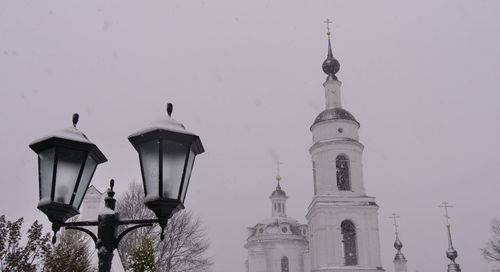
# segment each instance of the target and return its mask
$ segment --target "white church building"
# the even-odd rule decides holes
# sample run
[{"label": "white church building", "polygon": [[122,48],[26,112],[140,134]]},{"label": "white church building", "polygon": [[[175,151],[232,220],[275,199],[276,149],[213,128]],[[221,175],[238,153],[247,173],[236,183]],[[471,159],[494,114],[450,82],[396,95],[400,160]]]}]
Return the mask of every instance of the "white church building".
[{"label": "white church building", "polygon": [[[302,224],[286,215],[286,201],[288,197],[279,184],[281,177],[277,175],[278,185],[271,195],[272,216],[249,228],[249,233],[245,247],[249,253],[246,262],[246,272],[367,272],[384,271],[381,264],[378,216],[378,206],[373,197],[367,195],[364,188],[362,157],[364,145],[359,141],[358,132],[360,125],[353,115],[341,106],[341,83],[335,75],[339,70],[340,64],[333,56],[331,48],[330,35],[328,30],[328,55],[322,66],[327,78],[323,85],[325,94],[325,109],[315,119],[311,127],[313,143],[309,150],[312,159],[314,194],[306,214],[307,224]],[[394,260],[398,272],[406,272],[406,261],[402,255],[403,260]]]}]

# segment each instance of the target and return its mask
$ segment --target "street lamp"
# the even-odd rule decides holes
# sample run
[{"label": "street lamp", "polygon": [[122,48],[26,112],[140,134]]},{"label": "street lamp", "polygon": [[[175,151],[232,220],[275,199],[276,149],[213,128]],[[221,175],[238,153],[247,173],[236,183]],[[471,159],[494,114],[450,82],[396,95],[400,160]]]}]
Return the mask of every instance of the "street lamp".
[{"label": "street lamp", "polygon": [[87,137],[75,127],[78,121],[78,114],[73,114],[73,126],[56,132],[50,135],[33,142],[30,146],[38,155],[39,179],[39,200],[38,208],[48,216],[50,221],[62,223],[72,216],[77,215],[84,195],[88,187],[97,165],[107,161],[106,157],[102,153],[96,145],[89,141]]},{"label": "street lamp", "polygon": [[[52,224],[52,228],[54,232],[53,244],[56,240],[56,233],[61,227],[83,231],[89,235],[95,243],[98,250],[99,264],[99,272],[106,272],[110,271],[114,251],[123,237],[132,230],[158,223],[161,228],[161,239],[165,238],[163,232],[169,218],[176,212],[184,208],[184,201],[194,161],[196,155],[203,153],[204,149],[198,136],[185,130],[184,126],[170,117],[172,112],[172,103],[167,106],[168,117],[156,122],[149,126],[131,135],[129,140],[138,152],[145,193],[144,204],[156,214],[157,219],[142,219],[136,220],[120,219],[115,209],[116,202],[113,189],[114,183],[112,179],[105,200],[105,208],[99,215],[97,221],[64,222],[70,217],[79,214],[78,210],[89,185],[97,165],[108,161],[96,145],[89,141],[87,137],[75,127],[78,121],[78,114],[73,115],[73,126],[42,138],[30,144],[30,148],[38,154],[39,176],[39,200],[38,208],[47,215]],[[99,226],[97,236],[83,226]],[[116,229],[121,225],[132,225],[118,234]]]},{"label": "street lamp", "polygon": [[139,155],[143,180],[145,194],[146,196],[144,200],[145,205],[154,212],[160,221],[160,225],[162,230],[161,237],[163,240],[163,230],[166,224],[167,220],[171,215],[184,207],[183,205],[195,157],[197,155],[204,152],[202,144],[198,136],[185,130],[184,126],[170,117],[173,109],[172,104],[168,104],[167,109],[168,117],[158,121],[143,129],[129,136],[129,140],[137,151]]}]

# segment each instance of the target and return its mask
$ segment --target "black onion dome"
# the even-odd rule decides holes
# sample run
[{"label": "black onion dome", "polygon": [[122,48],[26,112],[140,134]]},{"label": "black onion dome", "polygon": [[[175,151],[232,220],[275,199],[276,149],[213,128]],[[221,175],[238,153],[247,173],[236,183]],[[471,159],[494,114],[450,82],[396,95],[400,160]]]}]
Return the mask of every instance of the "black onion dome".
[{"label": "black onion dome", "polygon": [[273,191],[271,196],[286,196],[285,190],[284,192],[281,188],[282,187],[278,187]]},{"label": "black onion dome", "polygon": [[330,39],[328,39],[328,52],[327,59],[323,62],[322,67],[323,71],[328,75],[328,80],[332,80],[334,79],[336,80],[337,78],[335,74],[339,71],[340,67],[340,64],[338,60],[334,58],[332,52]]},{"label": "black onion dome", "polygon": [[395,242],[394,241],[394,246],[396,250],[400,251],[401,250],[403,246],[401,241],[397,238]]},{"label": "black onion dome", "polygon": [[356,122],[359,127],[359,122],[355,119],[353,115],[346,110],[341,108],[333,108],[331,109],[327,109],[320,113],[316,118],[313,124],[314,125],[320,122],[330,120],[339,120],[337,119],[344,120],[348,120]]},{"label": "black onion dome", "polygon": [[401,252],[401,250],[403,246],[402,242],[400,241],[398,236],[396,236],[396,239],[394,243],[394,247],[397,251],[397,252],[394,258],[394,261],[406,261],[406,260],[405,256]]},{"label": "black onion dome", "polygon": [[331,75],[335,78],[336,78],[335,74],[339,71],[340,67],[340,64],[338,60],[334,58],[327,58],[323,63],[322,68],[326,75]]}]

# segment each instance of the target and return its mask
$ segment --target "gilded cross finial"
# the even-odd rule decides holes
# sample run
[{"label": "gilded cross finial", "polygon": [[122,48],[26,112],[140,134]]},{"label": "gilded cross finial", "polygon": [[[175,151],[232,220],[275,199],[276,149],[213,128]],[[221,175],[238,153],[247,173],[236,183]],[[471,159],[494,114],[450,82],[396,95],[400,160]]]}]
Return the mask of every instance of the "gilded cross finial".
[{"label": "gilded cross finial", "polygon": [[395,213],[392,213],[392,216],[388,217],[392,219],[393,219],[394,223],[393,224],[395,228],[395,233],[397,237],[398,235],[398,228],[399,226],[397,222],[397,219],[401,217],[399,216]]},{"label": "gilded cross finial", "polygon": [[455,206],[451,205],[450,204],[450,203],[446,201],[444,201],[441,206],[440,204],[439,207],[444,208],[445,212],[446,223],[448,227],[450,226],[449,222],[449,218],[450,220],[451,218],[448,214],[448,208],[451,208]]},{"label": "gilded cross finial", "polygon": [[278,186],[281,179],[282,179],[280,175],[280,165],[283,164],[281,161],[277,160],[276,165],[277,163],[277,172],[276,179],[278,182]]},{"label": "gilded cross finial", "polygon": [[329,37],[331,33],[330,30],[330,23],[334,23],[329,19],[327,18],[324,22],[327,26],[327,34]]}]

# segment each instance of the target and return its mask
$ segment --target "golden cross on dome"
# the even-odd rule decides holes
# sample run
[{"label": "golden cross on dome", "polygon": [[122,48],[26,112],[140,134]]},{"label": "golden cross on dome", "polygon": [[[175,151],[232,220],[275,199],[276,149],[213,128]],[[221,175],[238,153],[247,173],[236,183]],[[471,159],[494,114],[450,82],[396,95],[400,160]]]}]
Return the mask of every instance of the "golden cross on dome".
[{"label": "golden cross on dome", "polygon": [[327,18],[324,22],[326,25],[327,23],[327,35],[330,36],[330,23],[334,23],[329,19]]},{"label": "golden cross on dome", "polygon": [[277,160],[276,162],[277,166],[277,174],[276,179],[278,182],[282,179],[280,175],[280,165],[283,164],[281,161]]},{"label": "golden cross on dome", "polygon": [[392,213],[392,216],[388,217],[394,220],[394,224],[393,224],[395,228],[395,232],[397,236],[398,233],[398,229],[399,225],[397,223],[397,219],[401,217],[399,216],[394,213]]},{"label": "golden cross on dome", "polygon": [[441,206],[440,204],[439,207],[444,208],[445,212],[445,216],[447,225],[448,227],[450,226],[449,222],[449,218],[450,220],[451,218],[448,214],[448,208],[455,207],[451,205],[450,204],[450,203],[446,201],[444,201]]}]

